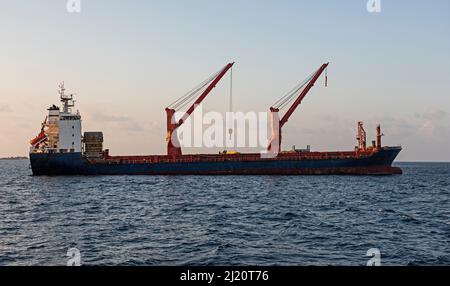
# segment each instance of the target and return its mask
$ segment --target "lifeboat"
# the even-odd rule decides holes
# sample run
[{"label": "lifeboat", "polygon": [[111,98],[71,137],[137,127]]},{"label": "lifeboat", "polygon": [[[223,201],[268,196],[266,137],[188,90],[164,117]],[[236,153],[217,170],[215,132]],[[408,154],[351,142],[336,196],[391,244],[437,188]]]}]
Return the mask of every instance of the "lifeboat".
[{"label": "lifeboat", "polygon": [[35,145],[40,143],[47,139],[47,137],[44,131],[41,131],[39,135],[38,136],[31,140],[30,139],[30,143],[32,146],[36,146]]}]

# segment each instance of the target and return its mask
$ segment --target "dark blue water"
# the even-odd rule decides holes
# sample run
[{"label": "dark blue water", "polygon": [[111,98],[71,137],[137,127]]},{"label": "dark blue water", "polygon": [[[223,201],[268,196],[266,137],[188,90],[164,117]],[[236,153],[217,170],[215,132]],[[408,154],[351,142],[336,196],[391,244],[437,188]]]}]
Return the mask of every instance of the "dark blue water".
[{"label": "dark blue water", "polygon": [[203,177],[150,176],[52,177],[31,177],[27,160],[21,161],[0,161],[0,265],[67,265],[67,249],[74,247],[80,249],[82,265],[349,265],[365,265],[369,258],[365,255],[370,248],[378,248],[381,252],[382,265],[450,265],[450,164],[398,164],[406,171],[403,176],[381,177],[326,176],[318,177],[299,176]]}]

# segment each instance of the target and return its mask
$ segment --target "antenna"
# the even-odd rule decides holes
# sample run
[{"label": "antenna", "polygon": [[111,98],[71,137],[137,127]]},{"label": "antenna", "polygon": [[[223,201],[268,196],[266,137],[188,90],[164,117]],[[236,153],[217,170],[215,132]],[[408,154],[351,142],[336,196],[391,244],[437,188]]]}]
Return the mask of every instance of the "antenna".
[{"label": "antenna", "polygon": [[66,89],[65,88],[64,80],[59,86],[60,90],[58,92],[60,96],[61,101],[63,104],[63,112],[65,113],[69,113],[71,112],[70,108],[75,106],[74,105],[73,94],[67,95],[65,93]]}]

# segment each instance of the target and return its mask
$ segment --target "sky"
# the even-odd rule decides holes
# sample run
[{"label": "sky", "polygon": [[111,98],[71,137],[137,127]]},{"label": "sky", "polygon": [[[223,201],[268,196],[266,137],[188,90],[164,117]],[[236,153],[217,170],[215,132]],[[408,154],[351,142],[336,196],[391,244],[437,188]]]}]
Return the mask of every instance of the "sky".
[{"label": "sky", "polygon": [[[81,13],[69,13],[66,8],[67,0],[0,0],[0,131],[3,135],[0,141],[0,157],[28,154],[30,139],[37,135],[49,105],[59,103],[57,85],[64,80],[69,92],[74,93],[83,119],[83,131],[104,131],[105,145],[114,154],[165,154],[165,107],[229,62],[236,61],[233,72],[234,111],[267,111],[275,101],[324,63],[329,61],[329,86],[325,88],[320,80],[283,129],[284,148],[311,145],[313,150],[352,150],[356,143],[356,121],[365,121],[369,142],[374,138],[376,123],[382,124],[385,145],[402,145],[404,149],[397,160],[404,161],[450,161],[450,14],[450,0],[382,0],[380,13],[368,13],[366,0],[269,1],[265,0],[178,0],[81,0]],[[226,77],[203,103],[204,111],[228,112],[228,83]]]}]

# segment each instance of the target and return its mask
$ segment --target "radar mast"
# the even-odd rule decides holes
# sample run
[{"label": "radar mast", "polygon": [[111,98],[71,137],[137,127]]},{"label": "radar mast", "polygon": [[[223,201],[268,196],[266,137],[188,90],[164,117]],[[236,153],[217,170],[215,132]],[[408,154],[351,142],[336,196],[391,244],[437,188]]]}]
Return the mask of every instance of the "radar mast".
[{"label": "radar mast", "polygon": [[67,95],[65,94],[66,88],[65,90],[64,82],[63,82],[59,85],[59,89],[60,88],[58,92],[60,96],[61,101],[63,105],[63,113],[67,114],[70,113],[71,113],[71,108],[74,107],[75,102],[73,99],[73,94]]}]

